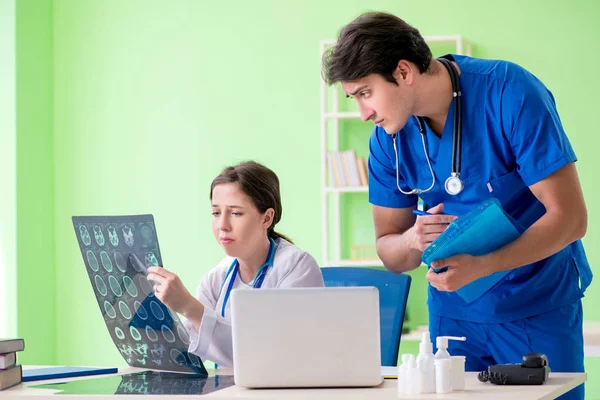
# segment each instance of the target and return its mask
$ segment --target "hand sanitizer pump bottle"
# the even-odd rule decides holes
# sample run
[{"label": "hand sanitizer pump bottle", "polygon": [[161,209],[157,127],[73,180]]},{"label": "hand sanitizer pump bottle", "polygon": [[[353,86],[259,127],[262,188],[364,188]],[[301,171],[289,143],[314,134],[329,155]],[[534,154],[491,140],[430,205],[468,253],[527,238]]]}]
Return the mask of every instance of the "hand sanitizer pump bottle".
[{"label": "hand sanitizer pump bottle", "polygon": [[438,350],[434,357],[436,387],[436,393],[449,393],[452,389],[452,383],[451,379],[452,375],[452,359],[447,350],[448,346],[448,340],[456,340],[465,341],[466,337],[441,336],[436,337],[436,343]]},{"label": "hand sanitizer pump bottle", "polygon": [[435,354],[434,358],[436,359],[447,358],[451,357],[447,350],[448,346],[448,340],[454,340],[465,341],[467,337],[444,336],[438,336],[436,339],[436,345],[438,350]]},{"label": "hand sanitizer pump bottle", "polygon": [[435,375],[434,356],[432,350],[432,345],[429,332],[423,332],[421,341],[419,347],[419,353],[416,360],[419,377],[419,393],[435,393]]}]

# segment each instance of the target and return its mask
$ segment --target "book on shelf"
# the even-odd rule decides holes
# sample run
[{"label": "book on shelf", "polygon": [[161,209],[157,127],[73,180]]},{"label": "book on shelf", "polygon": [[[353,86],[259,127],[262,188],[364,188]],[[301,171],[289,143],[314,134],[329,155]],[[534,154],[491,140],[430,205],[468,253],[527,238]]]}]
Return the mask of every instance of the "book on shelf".
[{"label": "book on shelf", "polygon": [[359,173],[361,186],[368,186],[368,175],[367,162],[366,158],[358,158],[358,171]]},{"label": "book on shelf", "polygon": [[330,180],[328,185],[338,187],[342,186],[341,173],[335,152],[327,152],[327,161],[329,173]]},{"label": "book on shelf", "polygon": [[368,175],[366,165],[366,158],[357,157],[355,151],[350,150],[344,151],[331,151],[327,153],[327,164],[330,187],[359,187],[368,185]]},{"label": "book on shelf", "polygon": [[358,168],[358,163],[356,155],[354,151],[348,151],[344,152],[346,156],[346,162],[348,163],[348,167],[350,180],[350,186],[357,187],[361,186],[360,178]]},{"label": "book on shelf", "polygon": [[334,154],[337,166],[337,170],[339,171],[340,181],[340,186],[343,187],[347,186],[348,184],[346,168],[344,168],[344,164],[342,154],[339,152],[334,152]]},{"label": "book on shelf", "polygon": [[0,390],[7,389],[20,383],[22,378],[22,369],[21,365],[15,365],[10,368],[4,370],[0,370]]},{"label": "book on shelf", "polygon": [[16,353],[14,352],[9,352],[11,353],[0,354],[0,370],[8,369],[9,368],[16,364]]}]

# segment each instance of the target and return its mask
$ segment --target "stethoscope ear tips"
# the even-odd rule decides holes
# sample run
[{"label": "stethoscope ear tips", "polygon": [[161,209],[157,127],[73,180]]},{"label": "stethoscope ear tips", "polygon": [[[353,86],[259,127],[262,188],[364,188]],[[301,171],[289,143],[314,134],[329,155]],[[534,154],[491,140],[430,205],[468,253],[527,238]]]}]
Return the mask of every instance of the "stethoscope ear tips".
[{"label": "stethoscope ear tips", "polygon": [[445,182],[445,189],[448,194],[452,195],[456,195],[460,193],[463,189],[464,185],[462,181],[458,176],[453,174],[452,176],[448,177],[446,181]]}]

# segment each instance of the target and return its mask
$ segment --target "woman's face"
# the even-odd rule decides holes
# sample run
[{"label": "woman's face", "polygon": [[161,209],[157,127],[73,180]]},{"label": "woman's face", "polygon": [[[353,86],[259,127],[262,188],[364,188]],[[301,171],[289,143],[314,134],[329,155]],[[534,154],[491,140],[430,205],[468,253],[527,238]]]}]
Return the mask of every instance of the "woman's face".
[{"label": "woman's face", "polygon": [[250,197],[245,194],[237,183],[227,183],[214,186],[212,194],[212,226],[214,235],[218,242],[229,256],[240,258],[244,258],[247,254],[251,254],[266,238],[268,229],[272,221],[273,209],[269,209],[264,213],[260,213],[253,203]]}]

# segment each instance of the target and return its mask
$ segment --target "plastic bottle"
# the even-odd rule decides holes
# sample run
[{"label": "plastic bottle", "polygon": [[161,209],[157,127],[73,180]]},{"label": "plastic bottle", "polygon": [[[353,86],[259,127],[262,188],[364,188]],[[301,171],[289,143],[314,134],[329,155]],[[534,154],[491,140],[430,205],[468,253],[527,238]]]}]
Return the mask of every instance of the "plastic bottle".
[{"label": "plastic bottle", "polygon": [[407,382],[406,380],[406,385],[407,391],[404,393],[411,394],[418,394],[420,390],[419,372],[417,366],[414,356],[409,359],[409,362],[406,376]]},{"label": "plastic bottle", "polygon": [[429,332],[423,332],[421,341],[419,347],[419,353],[416,360],[419,378],[419,393],[435,393],[435,375],[434,356],[432,350],[432,345]]},{"label": "plastic bottle", "polygon": [[398,394],[403,394],[408,393],[407,383],[408,383],[407,375],[411,357],[414,360],[414,356],[411,354],[402,354],[402,362],[398,369],[398,375],[397,379],[398,389]]},{"label": "plastic bottle", "polygon": [[434,359],[449,358],[451,357],[447,350],[448,346],[448,340],[454,340],[465,341],[467,337],[444,336],[438,336],[436,339],[436,345],[438,350],[435,354]]},{"label": "plastic bottle", "polygon": [[452,358],[436,358],[434,361],[435,367],[436,389],[436,393],[442,394],[452,392],[451,378],[451,374]]},{"label": "plastic bottle", "polygon": [[466,356],[451,356],[452,363],[451,372],[451,382],[453,391],[460,391],[464,390],[465,384],[465,368]]}]

